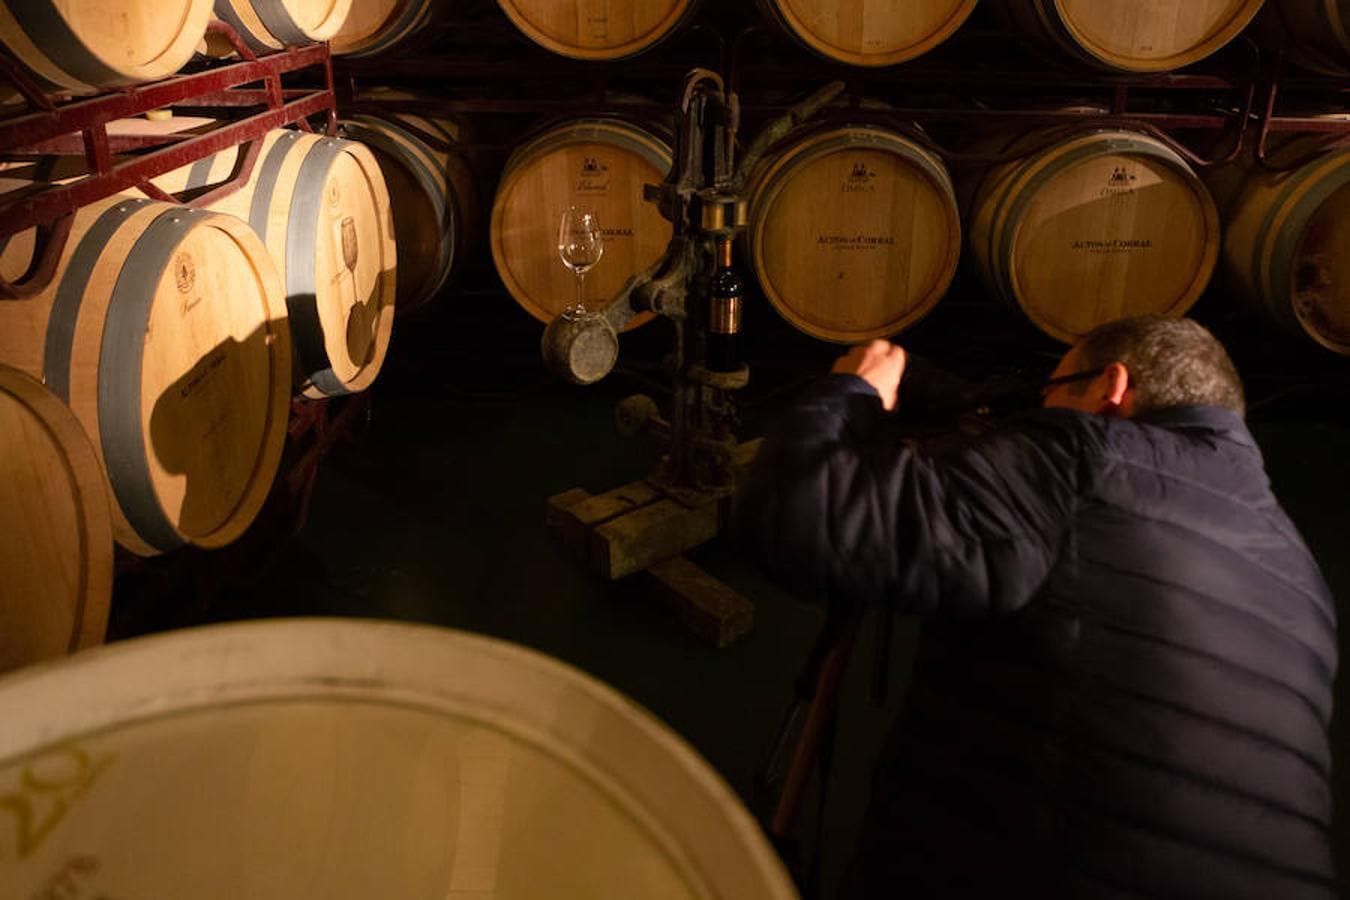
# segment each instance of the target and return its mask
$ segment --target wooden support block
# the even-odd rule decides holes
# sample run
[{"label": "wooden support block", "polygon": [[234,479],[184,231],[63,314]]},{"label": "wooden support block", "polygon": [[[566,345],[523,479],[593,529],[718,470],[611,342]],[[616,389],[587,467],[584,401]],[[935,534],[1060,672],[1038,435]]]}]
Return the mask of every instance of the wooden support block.
[{"label": "wooden support block", "polygon": [[639,571],[712,539],[718,532],[718,505],[715,501],[691,507],[663,498],[596,526],[592,531],[590,549],[592,566],[605,578],[616,580]]},{"label": "wooden support block", "polygon": [[726,646],[749,631],[753,624],[753,604],[743,596],[684,557],[676,556],[650,566],[648,570],[652,583],[660,597],[682,622],[700,637],[719,649]]},{"label": "wooden support block", "polygon": [[598,525],[615,517],[647,505],[660,498],[660,493],[647,481],[638,481],[609,491],[581,502],[570,508],[569,513],[581,524],[588,527]]},{"label": "wooden support block", "polygon": [[588,530],[571,511],[580,503],[593,497],[588,491],[580,488],[574,488],[548,498],[545,513],[545,525],[564,546],[576,556],[584,561],[586,560],[588,539]]}]

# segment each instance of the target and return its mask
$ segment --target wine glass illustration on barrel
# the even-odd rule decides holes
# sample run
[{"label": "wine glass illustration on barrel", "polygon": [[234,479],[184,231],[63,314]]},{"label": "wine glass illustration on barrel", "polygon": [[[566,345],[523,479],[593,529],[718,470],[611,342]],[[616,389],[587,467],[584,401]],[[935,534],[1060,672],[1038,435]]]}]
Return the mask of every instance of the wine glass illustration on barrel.
[{"label": "wine glass illustration on barrel", "polygon": [[603,235],[594,212],[583,206],[571,205],[564,212],[559,223],[558,250],[563,263],[575,273],[577,286],[575,306],[565,314],[575,318],[585,314],[584,291],[584,275],[601,259],[604,249]]}]

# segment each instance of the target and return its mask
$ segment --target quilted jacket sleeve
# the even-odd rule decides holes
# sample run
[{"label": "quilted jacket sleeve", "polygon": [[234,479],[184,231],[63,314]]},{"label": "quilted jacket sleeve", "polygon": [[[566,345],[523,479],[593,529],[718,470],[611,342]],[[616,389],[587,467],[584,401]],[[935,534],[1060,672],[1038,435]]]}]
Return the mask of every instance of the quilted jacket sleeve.
[{"label": "quilted jacket sleeve", "polygon": [[1043,582],[1069,534],[1077,499],[1090,471],[1084,450],[1087,415],[1059,410],[1038,411],[989,436],[940,454],[926,453],[908,442],[876,439],[883,411],[874,389],[855,375],[830,375],[803,395],[763,445],[733,508],[733,534],[764,566],[791,584],[840,600],[888,603],[901,611],[958,616],[1012,611],[1026,604]]}]

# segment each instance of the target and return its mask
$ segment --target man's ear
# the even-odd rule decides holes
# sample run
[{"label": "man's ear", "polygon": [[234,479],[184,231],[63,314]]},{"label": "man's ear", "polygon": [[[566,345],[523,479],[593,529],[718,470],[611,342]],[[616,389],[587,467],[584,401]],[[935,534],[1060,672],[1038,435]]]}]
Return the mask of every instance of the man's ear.
[{"label": "man's ear", "polygon": [[1101,392],[1100,396],[1103,406],[1102,413],[1126,417],[1133,414],[1133,396],[1128,369],[1121,362],[1113,362],[1107,365],[1100,378]]}]

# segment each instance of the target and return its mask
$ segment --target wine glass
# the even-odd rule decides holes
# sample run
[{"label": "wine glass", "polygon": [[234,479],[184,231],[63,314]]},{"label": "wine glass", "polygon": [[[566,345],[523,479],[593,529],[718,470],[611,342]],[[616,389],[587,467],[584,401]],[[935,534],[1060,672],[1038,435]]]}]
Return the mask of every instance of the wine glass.
[{"label": "wine glass", "polygon": [[560,220],[558,236],[558,250],[563,263],[575,272],[577,283],[576,305],[569,313],[578,317],[585,313],[583,290],[585,273],[599,261],[604,251],[603,236],[594,212],[583,206],[571,205],[564,212]]}]

